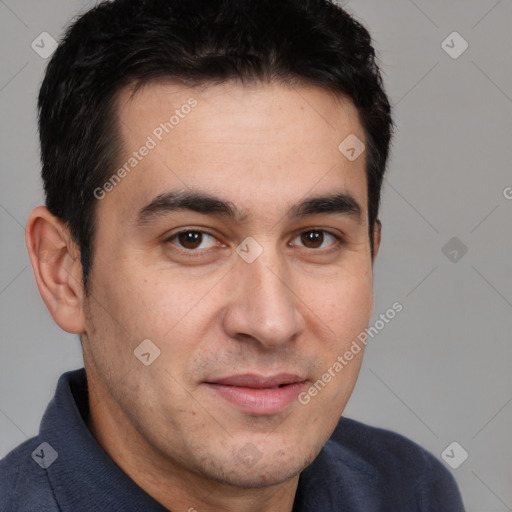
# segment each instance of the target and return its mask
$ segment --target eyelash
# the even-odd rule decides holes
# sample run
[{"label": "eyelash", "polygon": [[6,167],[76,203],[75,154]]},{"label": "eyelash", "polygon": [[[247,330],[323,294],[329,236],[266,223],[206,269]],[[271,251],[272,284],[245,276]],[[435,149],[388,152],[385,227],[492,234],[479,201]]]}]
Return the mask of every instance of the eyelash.
[{"label": "eyelash", "polygon": [[[214,234],[201,229],[195,229],[191,228],[189,229],[185,229],[174,233],[163,241],[166,243],[170,243],[175,246],[177,250],[189,256],[200,256],[212,248],[202,249],[189,249],[173,243],[172,241],[181,234],[186,233],[197,233],[203,235],[207,235],[218,241]],[[326,229],[320,228],[309,228],[298,233],[294,238],[295,239],[301,235],[306,233],[319,232],[332,236],[336,241],[327,248],[319,249],[311,249],[307,247],[299,246],[306,250],[314,251],[325,254],[339,249],[346,243],[343,237]]]}]

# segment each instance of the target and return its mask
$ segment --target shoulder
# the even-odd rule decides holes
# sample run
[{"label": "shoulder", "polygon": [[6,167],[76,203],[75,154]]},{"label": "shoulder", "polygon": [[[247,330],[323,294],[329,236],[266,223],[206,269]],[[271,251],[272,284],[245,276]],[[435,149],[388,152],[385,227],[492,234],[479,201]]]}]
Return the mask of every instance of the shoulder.
[{"label": "shoulder", "polygon": [[45,469],[38,464],[32,455],[41,444],[41,440],[37,436],[26,441],[17,447],[0,460],[0,510],[4,511],[35,512],[51,512],[59,510],[53,495],[50,483]]},{"label": "shoulder", "polygon": [[423,471],[425,464],[432,464],[441,470],[445,470],[440,461],[419,445],[402,435],[393,431],[368,425],[348,418],[342,417],[329,440],[335,444],[349,448],[354,456],[361,457],[368,463],[377,468],[382,466],[387,469],[399,463],[402,468],[405,464],[413,470]]},{"label": "shoulder", "polygon": [[346,418],[342,417],[325,448],[335,460],[360,472],[365,473],[376,486],[382,487],[382,491],[389,500],[399,500],[407,503],[411,510],[463,512],[463,506],[458,487],[451,473],[440,460],[413,441],[393,431],[371,426]]}]

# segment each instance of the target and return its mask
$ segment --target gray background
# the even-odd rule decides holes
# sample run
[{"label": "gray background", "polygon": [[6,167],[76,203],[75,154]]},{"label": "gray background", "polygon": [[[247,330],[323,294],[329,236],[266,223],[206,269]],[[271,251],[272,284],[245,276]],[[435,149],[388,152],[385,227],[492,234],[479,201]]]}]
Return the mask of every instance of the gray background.
[{"label": "gray background", "polygon": [[[512,451],[510,438],[512,419],[512,378],[509,366],[512,359],[512,239],[510,230],[512,186],[512,0],[433,1],[407,0],[356,0],[342,4],[370,29],[381,61],[385,81],[394,109],[397,131],[388,175],[383,189],[383,242],[375,267],[376,302],[373,321],[397,300],[404,308],[369,344],[360,379],[345,414],[371,424],[397,430],[439,456],[452,441],[457,441],[470,456],[453,474],[459,483],[468,512],[512,511]],[[0,456],[37,432],[39,422],[61,372],[83,365],[77,337],[61,331],[54,323],[38,293],[24,244],[24,226],[30,210],[43,202],[36,127],[35,101],[46,61],[33,51],[30,43],[44,30],[58,40],[68,20],[93,2],[54,0],[0,0],[0,38],[1,58],[0,97],[1,140],[0,153],[0,326],[1,330],[0,393]],[[455,30],[470,44],[467,50],[455,60],[440,45]],[[454,52],[461,48],[460,41],[447,39]],[[454,246],[441,250],[452,237],[458,237]],[[461,258],[463,245],[469,250]]]}]

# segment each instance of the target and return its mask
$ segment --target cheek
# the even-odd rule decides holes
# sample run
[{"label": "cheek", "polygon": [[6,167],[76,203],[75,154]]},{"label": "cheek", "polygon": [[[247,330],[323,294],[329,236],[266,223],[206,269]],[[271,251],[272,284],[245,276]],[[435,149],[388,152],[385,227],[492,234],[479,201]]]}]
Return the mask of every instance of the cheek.
[{"label": "cheek", "polygon": [[345,268],[320,285],[318,281],[309,285],[304,291],[302,296],[306,298],[304,301],[321,321],[330,334],[329,338],[334,338],[333,342],[336,347],[341,348],[345,342],[349,342],[362,330],[367,327],[372,313],[373,303],[373,294],[371,272]]},{"label": "cheek", "polygon": [[205,327],[218,309],[218,300],[213,304],[209,299],[219,277],[215,275],[198,277],[163,270],[159,268],[150,268],[138,262],[126,260],[115,268],[111,267],[109,272],[102,272],[95,275],[95,294],[98,298],[95,310],[95,321],[97,328],[103,338],[103,333],[108,333],[109,345],[116,345],[118,350],[124,351],[127,345],[129,354],[145,339],[150,339],[161,351],[161,363],[167,360],[167,354],[172,354],[173,367],[178,361],[182,362],[201,338]]},{"label": "cheek", "polygon": [[301,399],[307,410],[310,423],[318,429],[322,429],[329,434],[335,426],[351,395],[357,380],[362,362],[365,345],[357,341],[358,336],[368,326],[373,304],[372,279],[362,279],[355,273],[332,281],[314,293],[310,290],[309,297],[316,297],[313,303],[308,304],[313,312],[310,322],[316,324],[318,329],[315,351],[321,361],[310,387],[306,389]]},{"label": "cheek", "polygon": [[[188,301],[185,293],[176,286],[169,286],[161,280],[159,276],[136,261],[125,258],[115,266],[106,264],[101,269],[99,264],[94,275],[94,285],[93,296],[108,314],[112,323],[116,323],[118,328],[124,329],[137,338],[153,335],[164,332],[172,327],[174,317],[182,313]],[[176,312],[173,316],[169,316],[171,311]]]}]

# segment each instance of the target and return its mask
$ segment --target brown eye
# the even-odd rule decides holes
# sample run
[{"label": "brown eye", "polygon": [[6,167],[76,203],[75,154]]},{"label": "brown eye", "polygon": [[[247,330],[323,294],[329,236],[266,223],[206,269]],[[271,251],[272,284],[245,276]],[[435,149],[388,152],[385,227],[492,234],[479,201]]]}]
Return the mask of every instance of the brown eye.
[{"label": "brown eye", "polygon": [[319,231],[309,231],[301,234],[301,241],[306,247],[311,248],[318,248],[322,245],[324,238],[323,233]]},{"label": "brown eye", "polygon": [[[201,231],[187,230],[176,233],[168,239],[169,242],[174,243],[177,241],[176,245],[188,250],[203,249],[207,249],[214,246],[217,240],[211,235]],[[206,247],[202,247],[200,246],[206,243]]]},{"label": "brown eye", "polygon": [[[333,245],[333,242],[340,241],[342,240],[340,238],[324,230],[309,230],[301,233],[296,239],[300,239],[300,245],[309,249],[319,249],[327,247]],[[323,244],[330,241],[327,246]]]}]

